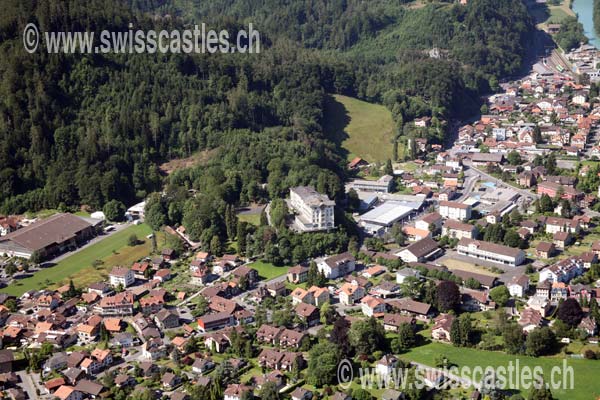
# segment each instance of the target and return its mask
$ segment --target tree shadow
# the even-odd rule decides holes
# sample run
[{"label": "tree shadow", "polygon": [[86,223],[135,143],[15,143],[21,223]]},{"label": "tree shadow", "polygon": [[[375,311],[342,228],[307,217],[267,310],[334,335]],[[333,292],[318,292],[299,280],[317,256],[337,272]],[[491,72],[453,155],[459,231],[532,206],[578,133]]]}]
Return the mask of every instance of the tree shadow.
[{"label": "tree shadow", "polygon": [[347,158],[349,153],[342,145],[343,141],[349,138],[346,128],[350,122],[350,116],[344,105],[336,100],[332,95],[327,95],[325,99],[323,118],[323,128],[325,136],[334,143],[335,143],[341,156],[345,159]]}]

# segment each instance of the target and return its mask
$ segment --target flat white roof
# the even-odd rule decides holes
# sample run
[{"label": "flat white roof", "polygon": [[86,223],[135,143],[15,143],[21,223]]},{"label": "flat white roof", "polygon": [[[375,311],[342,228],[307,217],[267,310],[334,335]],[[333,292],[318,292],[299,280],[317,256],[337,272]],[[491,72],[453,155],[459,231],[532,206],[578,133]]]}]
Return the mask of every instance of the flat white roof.
[{"label": "flat white roof", "polygon": [[415,210],[414,204],[408,203],[403,203],[391,201],[388,201],[376,207],[372,210],[364,214],[360,218],[360,220],[367,223],[388,226],[408,215]]}]

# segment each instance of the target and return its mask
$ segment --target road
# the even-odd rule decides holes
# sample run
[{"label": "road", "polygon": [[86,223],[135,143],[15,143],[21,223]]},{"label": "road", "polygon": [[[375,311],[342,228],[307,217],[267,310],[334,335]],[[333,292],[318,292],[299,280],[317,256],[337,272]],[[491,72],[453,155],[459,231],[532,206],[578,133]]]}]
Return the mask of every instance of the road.
[{"label": "road", "polygon": [[34,380],[40,381],[40,375],[33,373],[31,374],[24,371],[19,371],[15,373],[20,377],[21,381],[21,386],[26,394],[27,393],[29,399],[41,399],[42,397],[37,395],[36,390],[40,390],[40,393],[43,393],[42,388],[38,388]]}]

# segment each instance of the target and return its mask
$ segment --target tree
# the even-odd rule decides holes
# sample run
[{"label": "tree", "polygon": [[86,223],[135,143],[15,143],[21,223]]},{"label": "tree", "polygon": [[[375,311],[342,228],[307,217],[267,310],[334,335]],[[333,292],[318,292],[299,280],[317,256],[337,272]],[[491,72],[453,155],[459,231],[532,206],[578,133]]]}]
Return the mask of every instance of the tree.
[{"label": "tree", "polygon": [[261,400],[279,400],[280,398],[279,394],[279,390],[275,382],[268,381],[262,385],[260,395]]},{"label": "tree", "polygon": [[508,301],[510,298],[510,294],[508,290],[505,285],[500,285],[490,290],[489,294],[490,298],[500,306],[504,306]]},{"label": "tree", "polygon": [[509,354],[518,354],[522,353],[524,349],[525,339],[522,328],[517,324],[507,324],[502,331],[502,335],[504,343],[504,347]]},{"label": "tree", "polygon": [[415,346],[417,342],[417,338],[414,329],[410,324],[406,323],[402,323],[399,328],[397,337],[393,339],[391,343],[392,351],[395,353],[400,353],[405,351]]},{"label": "tree", "polygon": [[107,220],[116,222],[123,221],[125,218],[126,207],[121,201],[115,200],[111,200],[105,204],[102,210]]},{"label": "tree", "polygon": [[457,309],[460,302],[460,292],[458,287],[455,282],[447,281],[443,281],[438,284],[436,289],[437,301],[437,305],[438,309],[442,312],[446,312]]},{"label": "tree", "polygon": [[222,243],[220,238],[216,235],[215,235],[211,238],[210,245],[210,252],[215,255],[220,257],[223,253]]},{"label": "tree", "polygon": [[317,282],[318,284],[319,277],[319,273],[316,262],[312,261],[309,264],[309,268],[308,268],[306,285],[309,287],[316,285]]},{"label": "tree", "polygon": [[526,354],[534,357],[551,354],[554,349],[556,345],[556,338],[553,332],[547,327],[540,328],[533,329],[527,336],[526,343]]},{"label": "tree", "polygon": [[384,174],[387,175],[393,176],[393,168],[392,163],[390,159],[387,159],[384,169]]},{"label": "tree", "polygon": [[338,346],[339,350],[341,354],[341,357],[346,358],[350,356],[352,348],[349,339],[348,335],[350,327],[350,324],[346,318],[338,318],[334,323],[333,328],[330,334],[330,341]]},{"label": "tree", "polygon": [[452,342],[455,346],[462,347],[470,346],[472,342],[473,329],[471,319],[469,314],[463,314],[453,320],[451,327],[450,337]]},{"label": "tree", "polygon": [[371,354],[379,350],[385,350],[386,344],[384,327],[372,316],[370,319],[354,322],[351,326],[349,333],[349,341],[357,354],[362,355]]},{"label": "tree", "polygon": [[339,350],[337,345],[328,341],[321,341],[312,348],[309,353],[309,359],[307,371],[307,379],[309,383],[318,387],[319,388],[327,384],[331,384],[336,383],[338,365],[341,359]]},{"label": "tree", "polygon": [[146,203],[145,208],[145,221],[151,228],[155,232],[160,230],[163,225],[165,225],[167,218],[166,211],[162,202],[160,194],[157,193],[152,196],[150,196]]},{"label": "tree", "polygon": [[5,267],[4,269],[6,274],[10,276],[14,275],[17,271],[17,267],[11,262],[9,262]]},{"label": "tree", "polygon": [[544,213],[545,212],[552,212],[554,208],[552,200],[547,194],[542,194],[541,198],[539,200],[539,204],[540,212]]},{"label": "tree", "polygon": [[522,161],[520,154],[516,151],[515,152],[514,150],[507,154],[507,161],[508,161],[510,165],[516,166],[517,165],[521,165]]},{"label": "tree", "polygon": [[128,246],[129,246],[133,247],[138,245],[139,244],[139,240],[137,236],[138,235],[132,234],[128,237]]},{"label": "tree", "polygon": [[366,390],[361,388],[357,388],[352,391],[352,399],[355,400],[372,400],[373,396]]},{"label": "tree", "polygon": [[568,298],[560,304],[557,313],[557,318],[565,323],[571,327],[575,327],[579,325],[584,315],[584,314],[577,300],[573,298]]},{"label": "tree", "polygon": [[515,248],[519,248],[521,244],[522,240],[518,233],[513,229],[509,229],[505,234],[503,242],[507,246]]},{"label": "tree", "polygon": [[541,387],[532,387],[532,388],[528,397],[528,400],[552,400],[554,399],[552,394],[549,388],[547,388],[544,383],[543,385],[538,385]]}]

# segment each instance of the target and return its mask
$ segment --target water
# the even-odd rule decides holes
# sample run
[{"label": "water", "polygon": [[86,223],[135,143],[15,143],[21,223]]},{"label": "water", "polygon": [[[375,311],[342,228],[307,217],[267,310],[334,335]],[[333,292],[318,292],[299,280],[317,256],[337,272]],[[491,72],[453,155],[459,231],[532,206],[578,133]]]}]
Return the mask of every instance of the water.
[{"label": "water", "polygon": [[600,37],[596,33],[594,28],[593,17],[593,6],[594,0],[573,0],[572,7],[573,11],[578,15],[579,22],[582,23],[585,33],[589,40],[589,43],[593,45],[598,48],[600,48]]}]

